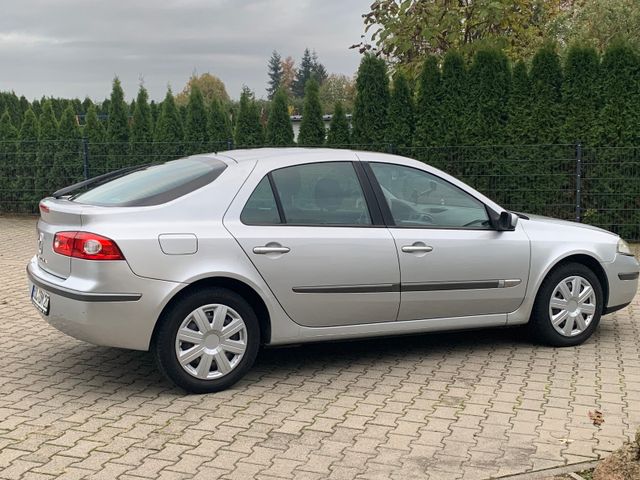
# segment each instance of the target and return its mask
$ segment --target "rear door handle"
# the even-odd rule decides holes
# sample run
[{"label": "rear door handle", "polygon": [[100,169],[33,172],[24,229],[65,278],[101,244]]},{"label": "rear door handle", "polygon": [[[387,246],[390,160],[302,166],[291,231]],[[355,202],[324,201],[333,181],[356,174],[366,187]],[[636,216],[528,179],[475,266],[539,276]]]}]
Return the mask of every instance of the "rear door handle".
[{"label": "rear door handle", "polygon": [[432,251],[433,247],[422,244],[414,244],[412,245],[402,246],[401,250],[406,253],[427,253]]},{"label": "rear door handle", "polygon": [[261,246],[252,248],[255,254],[263,254],[278,253],[282,254],[290,252],[290,248],[282,246]]}]

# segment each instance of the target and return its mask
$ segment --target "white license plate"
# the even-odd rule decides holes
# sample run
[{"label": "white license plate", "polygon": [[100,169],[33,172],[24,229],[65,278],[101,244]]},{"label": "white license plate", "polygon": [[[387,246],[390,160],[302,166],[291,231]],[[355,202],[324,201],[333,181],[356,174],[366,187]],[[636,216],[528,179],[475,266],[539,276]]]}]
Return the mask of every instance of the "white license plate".
[{"label": "white license plate", "polygon": [[31,300],[37,309],[41,311],[44,315],[48,315],[49,312],[50,298],[49,294],[35,285],[33,285],[31,293]]}]

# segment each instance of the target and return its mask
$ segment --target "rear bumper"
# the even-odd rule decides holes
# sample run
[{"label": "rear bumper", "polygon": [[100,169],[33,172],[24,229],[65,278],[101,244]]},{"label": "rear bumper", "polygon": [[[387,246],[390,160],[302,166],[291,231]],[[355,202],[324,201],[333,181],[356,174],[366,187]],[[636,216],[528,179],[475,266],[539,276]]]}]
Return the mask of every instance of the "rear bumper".
[{"label": "rear bumper", "polygon": [[80,274],[64,279],[56,277],[41,269],[34,257],[27,267],[27,273],[29,284],[29,293],[34,284],[49,294],[50,298],[48,315],[40,314],[50,325],[68,335],[87,342],[98,345],[147,351],[158,316],[168,301],[183,285],[178,283],[143,278],[135,275],[124,262],[105,263],[99,266],[102,272],[91,271],[97,267],[85,261],[76,268]]}]

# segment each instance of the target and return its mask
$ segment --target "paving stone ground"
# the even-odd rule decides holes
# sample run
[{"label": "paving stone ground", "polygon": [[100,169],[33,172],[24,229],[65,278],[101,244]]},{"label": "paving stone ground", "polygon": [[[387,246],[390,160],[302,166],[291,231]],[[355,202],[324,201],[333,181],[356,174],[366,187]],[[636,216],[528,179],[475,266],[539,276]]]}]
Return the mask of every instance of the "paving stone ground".
[{"label": "paving stone ground", "polygon": [[[626,309],[604,318],[595,337],[579,348],[554,349],[531,345],[520,330],[499,330],[408,337],[263,350],[249,375],[229,391],[207,395],[187,395],[161,378],[147,353],[92,346],[61,334],[42,321],[28,301],[24,266],[35,249],[35,220],[0,217],[0,479],[94,478],[229,479],[484,479],[591,461],[619,447],[640,424],[640,296]],[[594,408],[603,412],[605,423],[597,428],[587,416]]]}]

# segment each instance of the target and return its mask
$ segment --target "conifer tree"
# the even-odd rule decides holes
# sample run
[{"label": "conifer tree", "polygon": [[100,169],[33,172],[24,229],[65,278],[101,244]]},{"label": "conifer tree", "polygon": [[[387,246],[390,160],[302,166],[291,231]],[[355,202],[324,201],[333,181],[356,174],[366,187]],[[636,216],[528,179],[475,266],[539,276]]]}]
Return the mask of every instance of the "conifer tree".
[{"label": "conifer tree", "polygon": [[597,136],[598,150],[595,158],[596,163],[590,175],[596,178],[589,183],[592,189],[598,192],[597,203],[591,205],[597,212],[590,221],[615,232],[623,237],[634,238],[638,236],[638,225],[640,225],[640,210],[637,203],[637,191],[638,178],[631,173],[638,171],[634,161],[636,149],[632,148],[640,144],[640,132],[638,128],[640,124],[640,57],[627,43],[617,42],[605,50],[601,65],[601,91],[602,107],[599,117]]},{"label": "conifer tree", "polygon": [[531,83],[526,65],[522,60],[515,64],[512,74],[511,89],[507,107],[508,122],[507,126],[506,137],[507,142],[512,145],[531,145],[533,142],[533,136],[531,116],[532,100]]},{"label": "conifer tree", "polygon": [[76,182],[82,180],[83,166],[81,152],[80,132],[76,120],[75,112],[71,104],[66,107],[61,116],[58,128],[58,136],[56,152],[54,159],[51,175],[52,181],[50,185],[50,190],[49,194],[58,189]]},{"label": "conifer tree", "polygon": [[392,145],[395,149],[399,149],[399,153],[408,153],[408,147],[410,147],[413,139],[414,119],[412,93],[409,86],[407,78],[403,72],[399,71],[394,75],[393,82],[393,86],[390,97],[388,123],[386,133],[386,141]]},{"label": "conifer tree", "polygon": [[345,148],[350,144],[350,127],[341,102],[337,102],[335,105],[334,110],[327,137],[327,144],[331,146],[337,147],[339,146]]},{"label": "conifer tree", "polygon": [[325,141],[326,132],[322,116],[322,109],[319,98],[319,86],[317,81],[312,77],[307,83],[305,90],[305,94],[303,110],[303,114],[298,137],[298,145],[316,146],[323,145]]},{"label": "conifer tree", "polygon": [[89,177],[97,176],[107,172],[107,148],[105,143],[106,139],[106,130],[102,122],[99,118],[97,112],[97,107],[91,104],[88,108],[82,134],[87,143],[88,155],[88,173]]},{"label": "conifer tree", "polygon": [[0,196],[3,200],[0,204],[0,212],[11,212],[15,210],[15,203],[17,193],[15,178],[15,166],[17,150],[17,145],[18,133],[17,129],[13,126],[9,112],[6,109],[0,119]]},{"label": "conifer tree", "polygon": [[288,110],[288,101],[286,93],[283,89],[278,89],[274,96],[269,114],[266,130],[266,144],[273,146],[291,146],[294,142],[294,135]]},{"label": "conifer tree", "polygon": [[466,129],[466,121],[468,113],[468,79],[464,59],[460,53],[454,51],[450,51],[445,54],[442,67],[441,96],[441,103],[440,115],[442,127],[442,146],[460,146],[466,143],[465,133]]},{"label": "conifer tree", "polygon": [[38,121],[32,109],[30,107],[24,115],[19,133],[18,142],[18,150],[17,161],[15,167],[15,183],[18,193],[16,200],[16,210],[22,213],[31,213],[36,211],[37,203],[41,198],[36,198],[35,182],[37,166],[38,126]]},{"label": "conifer tree", "polygon": [[42,107],[42,112],[38,120],[37,168],[34,170],[35,176],[34,186],[35,188],[35,196],[39,199],[53,192],[57,183],[53,171],[53,165],[59,148],[58,137],[58,123],[53,108],[52,100],[46,100]]},{"label": "conifer tree", "polygon": [[154,139],[155,161],[157,162],[176,159],[183,155],[183,141],[184,137],[181,117],[177,108],[174,97],[169,88],[166,95],[162,103],[160,114],[154,132]]},{"label": "conifer tree", "polygon": [[540,144],[559,144],[562,116],[561,100],[562,78],[562,71],[559,56],[552,45],[546,45],[537,51],[533,59],[530,73],[532,88],[532,130],[534,142]]},{"label": "conifer tree", "polygon": [[130,165],[149,163],[152,161],[153,149],[153,126],[151,112],[148,102],[148,93],[144,86],[140,85],[133,112],[131,127],[130,146]]},{"label": "conifer tree", "polygon": [[283,73],[282,60],[280,54],[275,50],[274,50],[269,60],[268,65],[268,71],[269,81],[267,89],[268,96],[269,100],[272,100],[274,96],[281,86]]},{"label": "conifer tree", "polygon": [[564,76],[562,98],[562,110],[565,116],[564,123],[562,127],[561,138],[562,143],[572,143],[580,141],[584,144],[593,145],[596,140],[597,124],[600,106],[600,71],[599,58],[595,49],[587,47],[573,46],[568,50],[564,67]]},{"label": "conifer tree", "polygon": [[443,131],[441,118],[442,98],[441,76],[437,59],[433,56],[427,56],[424,62],[418,79],[415,114],[416,123],[413,142],[416,158],[426,160],[439,166],[440,161],[429,157],[430,150],[423,147],[442,146],[443,138]]},{"label": "conifer tree", "polygon": [[185,125],[185,154],[189,155],[193,154],[206,152],[208,148],[208,138],[207,113],[203,97],[199,88],[194,84],[190,91],[187,109]]},{"label": "conifer tree", "polygon": [[113,86],[109,103],[107,127],[107,139],[109,156],[107,165],[109,169],[114,170],[126,166],[129,149],[129,140],[128,107],[124,99],[124,93],[119,79],[116,76],[113,81]]},{"label": "conifer tree", "polygon": [[208,139],[210,147],[213,151],[218,151],[227,150],[229,145],[233,140],[231,125],[228,113],[220,100],[213,98],[209,109],[207,127],[208,125]]},{"label": "conifer tree", "polygon": [[252,92],[245,86],[242,91],[235,129],[235,138],[236,144],[240,147],[246,147],[259,146],[264,143],[264,135],[263,128],[260,122],[260,114]]},{"label": "conifer tree", "polygon": [[361,61],[357,74],[356,87],[356,96],[352,121],[352,141],[361,148],[377,148],[382,147],[381,143],[384,141],[387,124],[387,120],[389,100],[389,85],[386,64],[383,60],[372,55],[365,55]]},{"label": "conifer tree", "polygon": [[309,48],[305,48],[301,61],[300,66],[297,70],[293,85],[292,86],[293,95],[299,98],[303,98],[307,82],[312,78],[314,66],[313,58]]},{"label": "conifer tree", "polygon": [[503,152],[495,145],[504,145],[506,138],[507,108],[511,80],[508,59],[499,49],[483,48],[476,53],[469,69],[470,86],[469,91],[469,120],[466,138],[469,145],[478,145],[487,147],[463,149],[464,170],[461,176],[477,189],[490,196],[500,189],[499,179],[504,165]]}]

